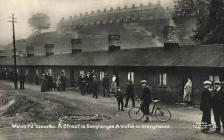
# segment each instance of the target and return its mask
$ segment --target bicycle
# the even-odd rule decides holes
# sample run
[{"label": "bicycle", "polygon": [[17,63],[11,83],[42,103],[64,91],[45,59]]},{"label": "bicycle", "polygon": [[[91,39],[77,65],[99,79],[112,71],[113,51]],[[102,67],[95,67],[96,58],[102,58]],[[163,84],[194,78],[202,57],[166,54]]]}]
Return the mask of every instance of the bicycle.
[{"label": "bicycle", "polygon": [[[162,122],[166,122],[170,120],[171,118],[171,113],[168,108],[167,108],[163,106],[159,106],[158,103],[161,100],[152,100],[153,106],[152,111],[148,114],[150,114],[149,117],[151,117],[155,116],[156,119]],[[139,98],[138,100],[140,103],[140,107],[134,107],[130,108],[128,112],[129,116],[132,120],[139,120],[143,119],[144,116],[147,116],[142,112],[141,108],[142,104],[142,102]]]}]

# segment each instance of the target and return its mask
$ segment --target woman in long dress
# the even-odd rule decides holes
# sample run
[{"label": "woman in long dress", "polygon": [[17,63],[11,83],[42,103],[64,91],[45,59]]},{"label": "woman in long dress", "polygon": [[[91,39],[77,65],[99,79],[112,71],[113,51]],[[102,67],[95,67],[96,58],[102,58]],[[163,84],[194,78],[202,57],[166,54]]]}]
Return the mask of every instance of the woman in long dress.
[{"label": "woman in long dress", "polygon": [[183,101],[186,102],[190,104],[192,101],[192,83],[190,78],[188,78],[188,80],[184,87],[184,90]]},{"label": "woman in long dress", "polygon": [[110,94],[115,95],[116,95],[117,91],[117,87],[118,89],[116,81],[116,77],[117,76],[113,75],[111,84],[110,93]]}]

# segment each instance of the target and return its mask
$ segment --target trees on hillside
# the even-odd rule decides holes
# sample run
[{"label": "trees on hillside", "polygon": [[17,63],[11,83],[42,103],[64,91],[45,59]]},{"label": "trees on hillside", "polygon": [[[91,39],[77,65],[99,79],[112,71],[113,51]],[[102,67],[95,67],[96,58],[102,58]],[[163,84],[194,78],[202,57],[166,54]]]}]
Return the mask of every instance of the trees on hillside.
[{"label": "trees on hillside", "polygon": [[173,15],[175,18],[180,17],[195,16],[198,14],[198,9],[197,0],[175,0],[174,3],[175,1],[174,10],[175,10]]},{"label": "trees on hillside", "polygon": [[208,10],[206,14],[206,12],[202,15],[198,16],[197,21],[197,27],[195,31],[195,35],[193,37],[194,40],[201,43],[217,44],[224,43],[224,0],[210,0],[210,2],[207,7]]},{"label": "trees on hillside", "polygon": [[33,15],[32,14],[32,18],[31,16],[28,20],[29,25],[32,27],[35,32],[40,33],[41,33],[42,29],[43,30],[49,29],[50,25],[50,19],[48,15],[42,13],[38,13]]},{"label": "trees on hillside", "polygon": [[197,18],[196,29],[193,36],[192,35],[192,40],[198,43],[207,43],[212,44],[217,43],[224,43],[224,0],[176,0],[175,3],[175,10],[173,16],[174,18],[185,17],[192,16],[190,17],[195,17]]}]

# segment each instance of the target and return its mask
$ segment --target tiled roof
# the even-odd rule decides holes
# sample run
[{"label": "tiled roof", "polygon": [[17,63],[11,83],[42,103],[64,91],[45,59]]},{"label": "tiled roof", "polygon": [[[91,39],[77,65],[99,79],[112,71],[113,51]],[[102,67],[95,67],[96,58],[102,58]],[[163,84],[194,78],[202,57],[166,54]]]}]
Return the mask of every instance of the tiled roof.
[{"label": "tiled roof", "polygon": [[[148,48],[138,49],[128,49],[120,50],[112,52],[104,51],[89,52],[85,52],[74,54],[61,54],[49,56],[44,56],[22,57],[18,57],[17,60],[18,65],[47,65],[64,66],[62,65],[71,66],[175,66],[198,67],[224,67],[224,45],[212,45],[210,46],[186,46],[179,48],[165,49],[161,47]],[[13,65],[13,57],[0,57],[0,65]]]}]

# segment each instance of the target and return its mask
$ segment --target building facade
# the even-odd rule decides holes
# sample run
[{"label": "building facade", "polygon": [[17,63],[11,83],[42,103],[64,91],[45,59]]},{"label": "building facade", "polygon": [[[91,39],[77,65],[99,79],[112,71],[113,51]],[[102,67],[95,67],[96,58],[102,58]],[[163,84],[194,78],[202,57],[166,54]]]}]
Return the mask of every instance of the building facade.
[{"label": "building facade", "polygon": [[[17,57],[18,67],[18,73],[22,70],[26,74],[27,82],[40,84],[41,73],[49,73],[53,76],[55,81],[57,76],[61,71],[65,72],[67,79],[67,86],[72,87],[78,87],[78,78],[81,73],[94,72],[101,81],[105,73],[112,77],[112,75],[116,75],[119,80],[119,85],[121,89],[125,90],[127,79],[132,80],[135,84],[135,94],[140,96],[141,92],[139,81],[143,79],[148,80],[152,88],[153,96],[165,101],[174,102],[181,102],[183,97],[183,88],[188,78],[190,78],[192,82],[192,96],[194,104],[200,104],[200,96],[203,81],[208,80],[214,81],[217,80],[224,81],[224,63],[221,58],[224,56],[224,45],[212,45],[210,46],[183,46],[166,48],[162,47],[138,49],[119,49],[111,51],[81,52],[70,54],[63,54],[39,56]],[[12,57],[0,57],[0,63],[1,79],[10,79],[10,74],[12,73],[13,63]]]}]

